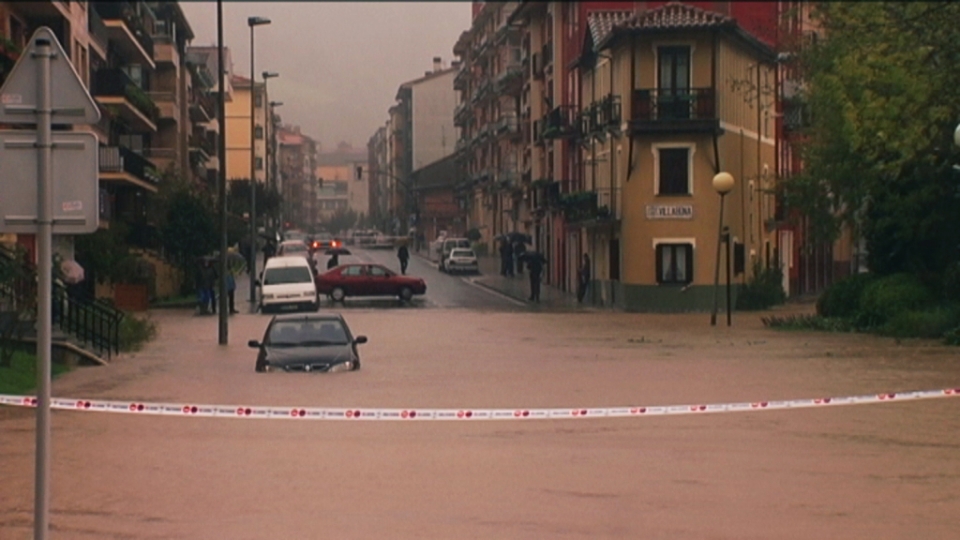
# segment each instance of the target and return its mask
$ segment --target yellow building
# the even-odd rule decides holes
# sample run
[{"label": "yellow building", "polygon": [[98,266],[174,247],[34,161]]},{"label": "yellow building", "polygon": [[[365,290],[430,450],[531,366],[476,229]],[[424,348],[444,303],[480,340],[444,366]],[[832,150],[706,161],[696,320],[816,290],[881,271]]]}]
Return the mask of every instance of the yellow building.
[{"label": "yellow building", "polygon": [[[251,175],[251,122],[250,117],[251,83],[249,78],[233,75],[231,79],[232,93],[232,101],[226,103],[226,174],[227,180],[249,179]],[[255,148],[254,173],[258,182],[265,182],[266,160],[266,139],[269,135],[269,127],[273,123],[268,121],[266,109],[268,102],[263,82],[254,82]]]},{"label": "yellow building", "polygon": [[738,283],[749,279],[754,261],[768,267],[778,260],[772,226],[775,138],[772,94],[775,78],[775,52],[739,28],[732,18],[683,4],[672,4],[635,14],[593,13],[580,64],[581,76],[582,162],[585,169],[583,191],[563,197],[567,215],[568,257],[574,268],[583,252],[592,257],[593,301],[639,311],[680,311],[709,309],[713,304],[721,199],[711,181],[722,170],[734,176],[735,186],[725,198],[724,224],[729,227],[733,245],[742,247],[744,271],[733,278]]}]

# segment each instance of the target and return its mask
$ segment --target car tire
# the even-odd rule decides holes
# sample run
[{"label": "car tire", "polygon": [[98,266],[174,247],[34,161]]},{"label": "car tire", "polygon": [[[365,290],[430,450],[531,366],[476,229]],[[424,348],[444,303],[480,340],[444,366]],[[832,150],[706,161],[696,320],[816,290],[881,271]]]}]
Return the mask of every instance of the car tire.
[{"label": "car tire", "polygon": [[331,299],[336,302],[343,302],[345,298],[346,294],[344,289],[340,287],[336,287],[331,291],[330,296]]},{"label": "car tire", "polygon": [[359,360],[357,360],[354,364],[354,365],[351,371],[356,371],[360,369],[361,365]]},{"label": "car tire", "polygon": [[402,301],[407,302],[411,301],[413,297],[413,292],[411,288],[407,287],[402,287],[399,292],[399,296]]}]

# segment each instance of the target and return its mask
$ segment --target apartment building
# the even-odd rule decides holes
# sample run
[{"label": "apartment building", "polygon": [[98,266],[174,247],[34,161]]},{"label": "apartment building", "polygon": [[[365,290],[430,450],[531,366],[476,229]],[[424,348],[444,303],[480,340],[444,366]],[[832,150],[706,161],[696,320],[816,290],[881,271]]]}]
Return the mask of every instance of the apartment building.
[{"label": "apartment building", "polygon": [[285,222],[291,227],[314,232],[318,219],[318,196],[319,188],[315,170],[316,170],[318,145],[313,139],[302,133],[299,126],[291,125],[281,125],[276,132],[277,147],[278,151],[277,164],[282,182],[283,214]]},{"label": "apartment building", "polygon": [[462,206],[469,212],[468,227],[478,229],[485,243],[491,244],[498,235],[526,229],[529,223],[525,223],[526,213],[521,214],[524,181],[522,163],[524,146],[521,126],[524,73],[530,59],[523,57],[520,26],[509,24],[509,18],[519,6],[518,2],[485,3],[477,9],[470,30],[462,34],[453,51],[460,59],[460,68],[453,83],[460,93],[458,106],[455,110],[455,121],[460,130],[457,147],[457,158],[461,179],[458,189]]},{"label": "apartment building", "polygon": [[424,76],[401,84],[396,95],[396,104],[387,111],[389,116],[383,131],[383,148],[386,158],[383,167],[369,166],[370,181],[379,191],[374,197],[385,209],[383,220],[384,229],[393,234],[405,234],[416,225],[416,200],[410,178],[413,171],[427,166],[454,153],[456,145],[456,134],[454,124],[454,109],[457,103],[453,81],[459,66],[444,67],[441,57],[433,57],[433,70],[425,72]]},{"label": "apartment building", "polygon": [[[251,80],[247,77],[231,74],[230,79],[232,98],[226,105],[224,126],[226,130],[226,168],[228,181],[242,179],[246,180],[251,178],[251,141],[255,142],[253,167],[255,180],[262,183],[266,181],[266,158],[268,130],[272,122],[266,86],[262,81],[251,84]],[[254,126],[251,134],[251,98],[254,102]]]},{"label": "apartment building", "polygon": [[369,214],[371,222],[384,231],[389,224],[389,201],[386,188],[388,164],[387,144],[389,125],[389,121],[386,126],[381,126],[367,142],[367,165],[365,175],[367,180],[369,197]]},{"label": "apartment building", "polygon": [[368,155],[365,149],[353,148],[349,143],[341,142],[335,150],[320,153],[317,158],[316,176],[320,184],[318,204],[318,217],[321,222],[326,222],[338,211],[350,210],[356,213],[360,219],[370,215],[368,176],[366,169],[368,165]]}]

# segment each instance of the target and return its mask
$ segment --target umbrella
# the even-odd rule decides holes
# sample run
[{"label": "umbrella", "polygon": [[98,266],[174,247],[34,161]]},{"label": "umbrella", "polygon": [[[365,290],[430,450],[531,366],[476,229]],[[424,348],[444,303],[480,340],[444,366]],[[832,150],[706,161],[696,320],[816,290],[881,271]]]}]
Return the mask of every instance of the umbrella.
[{"label": "umbrella", "polygon": [[515,242],[532,243],[532,239],[530,235],[518,232],[511,232],[506,235],[511,242]]},{"label": "umbrella", "polygon": [[526,251],[521,257],[524,261],[529,262],[537,261],[541,263],[541,264],[545,264],[547,261],[546,257],[541,253],[537,251]]},{"label": "umbrella", "polygon": [[[227,267],[238,272],[246,268],[246,261],[242,255],[236,251],[228,249],[227,254]],[[207,256],[207,260],[211,260],[213,262],[219,262],[219,251],[215,251],[215,252]]]},{"label": "umbrella", "polygon": [[351,253],[348,249],[340,247],[335,248],[329,248],[323,252],[327,255],[351,255]]},{"label": "umbrella", "polygon": [[66,260],[61,263],[60,269],[63,275],[63,281],[68,284],[76,284],[81,282],[84,280],[85,274],[83,267],[74,260]]}]

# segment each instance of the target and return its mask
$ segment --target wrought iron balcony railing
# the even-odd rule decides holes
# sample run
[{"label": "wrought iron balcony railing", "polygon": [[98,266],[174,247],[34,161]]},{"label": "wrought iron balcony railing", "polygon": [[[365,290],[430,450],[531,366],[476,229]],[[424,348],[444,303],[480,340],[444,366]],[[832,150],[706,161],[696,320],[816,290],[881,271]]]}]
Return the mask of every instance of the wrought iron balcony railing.
[{"label": "wrought iron balcony railing", "polygon": [[635,89],[632,99],[632,121],[639,122],[673,121],[696,120],[713,120],[717,118],[716,111],[715,93],[713,88],[691,88],[681,89]]}]

